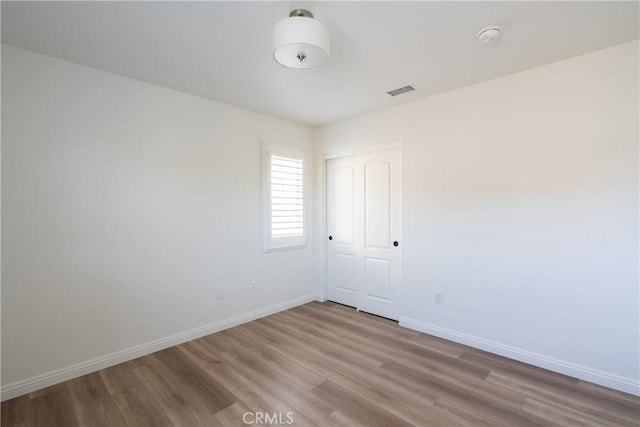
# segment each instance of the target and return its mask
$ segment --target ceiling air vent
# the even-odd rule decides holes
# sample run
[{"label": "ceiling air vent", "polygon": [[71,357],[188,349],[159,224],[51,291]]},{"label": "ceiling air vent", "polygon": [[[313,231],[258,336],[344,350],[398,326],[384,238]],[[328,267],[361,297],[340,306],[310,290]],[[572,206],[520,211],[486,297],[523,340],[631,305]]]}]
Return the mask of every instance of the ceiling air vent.
[{"label": "ceiling air vent", "polygon": [[402,87],[387,92],[389,95],[393,97],[415,90],[415,88],[410,85]]}]

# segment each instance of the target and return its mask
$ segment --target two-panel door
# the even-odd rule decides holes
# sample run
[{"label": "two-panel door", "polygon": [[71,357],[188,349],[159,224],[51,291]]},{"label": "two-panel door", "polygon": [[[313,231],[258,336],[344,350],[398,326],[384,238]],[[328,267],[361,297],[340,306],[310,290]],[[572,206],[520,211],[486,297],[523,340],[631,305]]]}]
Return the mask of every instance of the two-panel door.
[{"label": "two-panel door", "polygon": [[394,149],[327,160],[327,229],[328,233],[327,274],[328,299],[337,302],[352,306],[364,311],[397,320],[397,309],[400,287],[400,269],[401,169],[400,149]]}]

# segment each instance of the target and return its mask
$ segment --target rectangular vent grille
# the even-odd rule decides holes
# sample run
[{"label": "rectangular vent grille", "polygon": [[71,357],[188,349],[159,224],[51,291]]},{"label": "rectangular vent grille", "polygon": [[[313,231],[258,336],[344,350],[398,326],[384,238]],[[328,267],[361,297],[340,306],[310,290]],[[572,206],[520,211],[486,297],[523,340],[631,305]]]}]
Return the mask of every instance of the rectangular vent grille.
[{"label": "rectangular vent grille", "polygon": [[387,92],[389,95],[393,97],[415,90],[415,88],[409,85],[403,87],[392,90]]}]

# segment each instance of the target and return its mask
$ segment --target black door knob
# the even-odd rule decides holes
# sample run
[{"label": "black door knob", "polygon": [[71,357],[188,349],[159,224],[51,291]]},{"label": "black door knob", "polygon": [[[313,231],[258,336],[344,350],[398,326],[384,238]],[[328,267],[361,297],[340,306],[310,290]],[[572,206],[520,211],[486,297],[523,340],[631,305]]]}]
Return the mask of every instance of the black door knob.
[{"label": "black door knob", "polygon": [[396,247],[400,244],[399,243],[398,241],[394,241],[393,244],[394,247]]},{"label": "black door knob", "polygon": [[330,240],[333,240],[333,237],[331,235],[327,238]]}]

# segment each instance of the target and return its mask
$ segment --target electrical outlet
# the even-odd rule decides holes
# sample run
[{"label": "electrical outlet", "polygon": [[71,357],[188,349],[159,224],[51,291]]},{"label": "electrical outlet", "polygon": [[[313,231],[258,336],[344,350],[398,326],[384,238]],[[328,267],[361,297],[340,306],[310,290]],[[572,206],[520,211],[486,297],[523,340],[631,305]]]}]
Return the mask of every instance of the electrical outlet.
[{"label": "electrical outlet", "polygon": [[255,280],[250,282],[250,289],[253,291],[257,290],[256,289],[256,282]]},{"label": "electrical outlet", "polygon": [[220,300],[226,299],[225,298],[225,290],[223,289],[218,289],[217,292],[217,299]]},{"label": "electrical outlet", "polygon": [[434,296],[435,296],[434,300],[435,304],[443,305],[444,303],[444,293],[441,291],[435,291]]}]

